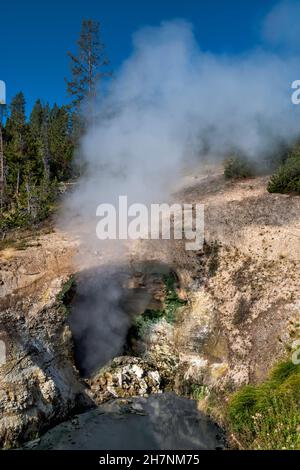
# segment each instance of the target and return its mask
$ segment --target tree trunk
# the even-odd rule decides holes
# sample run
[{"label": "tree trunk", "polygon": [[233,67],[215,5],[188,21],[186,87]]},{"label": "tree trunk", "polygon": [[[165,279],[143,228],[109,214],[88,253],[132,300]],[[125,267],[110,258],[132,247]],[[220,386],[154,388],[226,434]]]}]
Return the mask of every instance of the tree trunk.
[{"label": "tree trunk", "polygon": [[16,199],[18,200],[19,193],[20,177],[20,169],[18,168],[17,176],[16,187]]},{"label": "tree trunk", "polygon": [[30,186],[29,177],[27,177],[25,185],[27,196],[27,211],[30,216],[31,213],[31,193]]}]

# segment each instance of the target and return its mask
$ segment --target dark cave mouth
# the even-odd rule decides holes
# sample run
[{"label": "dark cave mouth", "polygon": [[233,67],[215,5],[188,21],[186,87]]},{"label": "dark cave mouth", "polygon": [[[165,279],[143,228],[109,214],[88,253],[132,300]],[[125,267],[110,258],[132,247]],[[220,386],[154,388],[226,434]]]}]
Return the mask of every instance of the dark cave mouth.
[{"label": "dark cave mouth", "polygon": [[68,322],[73,338],[74,352],[74,363],[82,379],[90,377],[115,357],[132,353],[130,343],[130,339],[132,334],[135,320],[146,312],[153,311],[159,311],[163,308],[165,293],[165,278],[172,278],[175,286],[179,288],[179,279],[177,273],[172,267],[158,261],[148,261],[127,266],[112,266],[102,267],[80,273],[73,278],[70,289],[64,296],[64,304],[69,311]]}]

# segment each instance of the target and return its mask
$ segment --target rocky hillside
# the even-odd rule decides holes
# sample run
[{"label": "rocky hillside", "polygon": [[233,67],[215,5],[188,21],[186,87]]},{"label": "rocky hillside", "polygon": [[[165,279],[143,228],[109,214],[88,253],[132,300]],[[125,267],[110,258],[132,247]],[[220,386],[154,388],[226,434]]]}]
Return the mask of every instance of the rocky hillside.
[{"label": "rocky hillside", "polygon": [[[179,358],[176,382],[177,391],[181,392],[202,387],[202,391],[225,395],[243,384],[257,382],[264,378],[272,365],[289,352],[293,340],[299,336],[300,319],[299,276],[300,250],[300,197],[270,194],[266,190],[267,179],[263,177],[235,182],[225,182],[221,174],[214,174],[188,178],[174,199],[186,202],[203,203],[205,207],[205,245],[203,250],[198,252],[186,252],[181,241],[174,242],[160,242],[160,259],[174,267],[181,281],[181,286],[189,300],[189,305],[184,314],[175,326],[174,337],[176,352]],[[135,253],[148,258],[159,248],[157,242],[152,242],[152,247],[142,241]]]},{"label": "rocky hillside", "polygon": [[66,311],[60,300],[59,295],[72,270],[72,260],[76,245],[59,232],[44,233],[42,231],[21,240],[15,240],[0,252],[0,338],[6,345],[6,362],[0,366],[0,446],[10,446],[31,438],[44,428],[57,421],[64,419],[77,405],[80,400],[83,387],[78,380],[78,375],[73,363],[71,334],[66,324]]},{"label": "rocky hillside", "polygon": [[[170,390],[199,399],[202,406],[208,403],[207,396],[223,397],[243,384],[262,381],[272,365],[288,352],[293,340],[299,336],[300,318],[299,278],[300,246],[300,197],[267,194],[265,177],[235,182],[225,182],[220,173],[186,177],[173,199],[179,201],[205,204],[205,249],[196,252],[186,251],[183,241],[141,241],[130,244],[125,263],[135,272],[132,282],[127,282],[126,290],[133,294],[126,299],[141,298],[141,292],[148,293],[148,302],[128,302],[139,316],[153,306],[153,299],[160,303],[154,306],[165,314],[148,318],[143,333],[135,345],[124,344],[124,356],[115,359],[87,380],[80,379],[74,360],[72,335],[68,323],[68,313],[63,301],[65,287],[70,275],[88,268],[89,258],[84,256],[85,263],[73,264],[75,254],[82,251],[79,241],[59,231],[32,234],[25,241],[6,245],[0,252],[0,338],[6,343],[7,361],[0,366],[0,446],[10,446],[31,439],[42,430],[61,421],[78,409],[113,398],[147,394]],[[163,292],[161,282],[145,283],[141,267],[146,260],[166,266],[178,278],[171,302],[184,301],[171,321],[169,313],[174,304],[168,304],[168,290]],[[97,266],[107,262],[108,257],[93,253],[92,263]]]}]

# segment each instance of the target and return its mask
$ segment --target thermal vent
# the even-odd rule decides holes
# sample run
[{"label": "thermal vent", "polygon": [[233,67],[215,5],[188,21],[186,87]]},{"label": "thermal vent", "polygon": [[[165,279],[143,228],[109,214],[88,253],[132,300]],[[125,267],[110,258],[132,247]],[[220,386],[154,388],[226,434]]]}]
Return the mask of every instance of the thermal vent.
[{"label": "thermal vent", "polygon": [[71,313],[69,323],[73,335],[75,350],[75,361],[78,369],[83,377],[88,377],[116,356],[123,354],[126,347],[127,335],[135,316],[141,314],[147,309],[160,309],[163,303],[164,291],[163,276],[171,272],[171,268],[165,264],[153,262],[148,262],[131,266],[115,266],[103,267],[83,272],[78,279],[76,293],[71,303]]}]

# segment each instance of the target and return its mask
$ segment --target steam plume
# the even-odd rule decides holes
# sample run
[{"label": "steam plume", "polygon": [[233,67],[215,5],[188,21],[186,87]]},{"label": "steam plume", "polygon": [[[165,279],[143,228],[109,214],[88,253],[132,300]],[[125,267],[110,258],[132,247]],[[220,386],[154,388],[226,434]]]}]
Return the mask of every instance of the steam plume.
[{"label": "steam plume", "polygon": [[[299,134],[299,110],[291,101],[291,82],[300,76],[299,59],[291,53],[270,52],[268,43],[238,56],[217,55],[201,50],[195,40],[192,25],[182,20],[164,22],[158,27],[147,27],[137,32],[133,38],[133,54],[124,63],[111,86],[108,95],[100,101],[96,117],[82,140],[81,155],[88,165],[87,174],[82,178],[78,190],[69,202],[84,216],[88,214],[94,215],[96,207],[100,202],[111,202],[120,194],[126,194],[137,201],[159,199],[176,179],[183,165],[208,156],[212,158],[222,157],[233,151],[238,151],[258,161],[275,150],[279,143],[290,144]],[[278,17],[276,8],[267,18],[263,30],[267,38],[274,38]],[[289,31],[297,19],[285,17],[284,24]],[[286,37],[282,30],[280,37],[276,36],[276,41],[286,43]]]},{"label": "steam plume", "polygon": [[[123,64],[105,96],[98,102],[96,115],[81,143],[80,154],[87,164],[87,171],[66,204],[65,218],[68,222],[80,220],[87,224],[91,219],[90,232],[84,243],[95,243],[96,207],[103,202],[116,203],[118,196],[124,194],[133,202],[159,202],[167,197],[172,186],[179,176],[183,166],[208,158],[217,160],[232,152],[240,152],[258,163],[275,151],[278,145],[292,143],[299,134],[300,123],[299,108],[291,103],[291,82],[300,77],[300,63],[296,48],[287,46],[300,37],[295,12],[300,6],[294,2],[282,2],[267,17],[262,27],[262,35],[256,48],[238,55],[218,55],[202,50],[195,40],[192,25],[183,20],[162,22],[160,26],[143,28],[133,36],[133,53]],[[281,13],[285,17],[279,29],[278,24]]]}]

